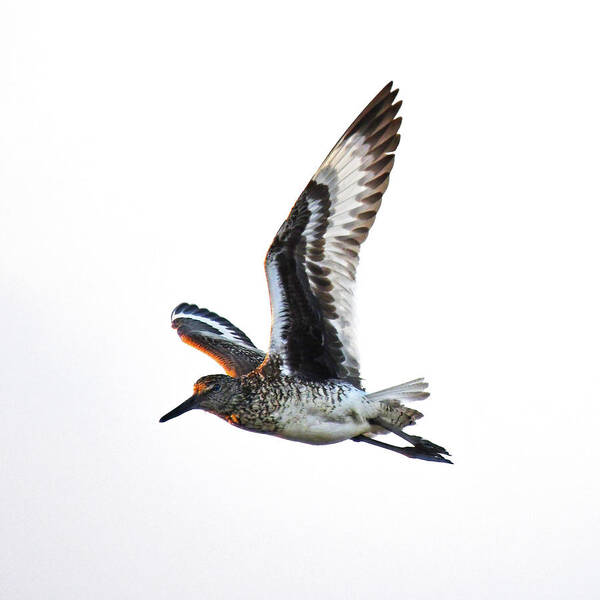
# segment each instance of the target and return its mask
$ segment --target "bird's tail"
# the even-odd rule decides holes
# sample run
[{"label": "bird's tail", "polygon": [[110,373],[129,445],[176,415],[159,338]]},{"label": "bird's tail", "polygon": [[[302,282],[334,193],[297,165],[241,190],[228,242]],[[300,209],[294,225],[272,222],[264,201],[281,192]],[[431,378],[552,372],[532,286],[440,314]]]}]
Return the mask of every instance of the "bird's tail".
[{"label": "bird's tail", "polygon": [[[405,383],[368,394],[367,398],[371,401],[379,405],[379,416],[396,426],[401,428],[415,423],[415,421],[423,416],[419,411],[405,406],[404,402],[418,401],[426,399],[430,394],[424,390],[429,386],[422,377]],[[387,431],[376,430],[372,433],[386,433]]]},{"label": "bird's tail", "polygon": [[368,398],[375,401],[380,400],[416,401],[426,399],[430,394],[424,390],[428,388],[428,383],[424,381],[424,377],[418,379],[412,380],[399,385],[388,388],[369,394]]},{"label": "bird's tail", "polygon": [[[449,455],[447,451],[442,447],[418,436],[406,434],[402,429],[414,423],[423,416],[419,411],[405,406],[404,402],[424,400],[430,395],[425,390],[429,385],[421,378],[369,394],[367,398],[377,405],[377,416],[370,419],[372,427],[370,433],[375,435],[385,433],[392,432],[412,444],[413,448],[400,448],[375,440],[370,443],[394,450],[412,458],[441,462],[451,462],[441,455]],[[371,437],[366,438],[358,441],[368,441]]]}]

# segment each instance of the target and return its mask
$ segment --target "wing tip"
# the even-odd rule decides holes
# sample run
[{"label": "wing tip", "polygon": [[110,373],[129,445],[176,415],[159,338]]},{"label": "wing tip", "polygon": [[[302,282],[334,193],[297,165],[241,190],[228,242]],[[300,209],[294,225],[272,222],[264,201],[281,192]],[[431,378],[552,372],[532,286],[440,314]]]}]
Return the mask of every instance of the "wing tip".
[{"label": "wing tip", "polygon": [[[396,116],[402,105],[402,99],[396,100],[399,90],[398,88],[393,89],[393,81],[390,81],[377,93],[356,118],[341,137],[338,143],[346,139],[352,135],[361,131],[373,135],[389,128],[390,123],[396,123]],[[400,126],[401,117],[396,129],[396,132]]]},{"label": "wing tip", "polygon": [[199,316],[209,318],[223,318],[206,308],[200,308],[195,304],[188,303],[182,302],[174,308],[171,314],[171,321],[175,317],[173,316],[181,314],[182,317],[191,316]]},{"label": "wing tip", "polygon": [[179,317],[184,316],[188,314],[192,314],[194,310],[198,310],[198,307],[196,305],[187,303],[186,302],[182,302],[173,309],[171,313],[171,319],[172,325],[175,329],[174,321]]},{"label": "wing tip", "polygon": [[[227,337],[228,334],[241,343],[251,348],[257,348],[254,344],[244,332],[227,319],[216,313],[206,308],[200,308],[195,304],[183,302],[178,305],[171,313],[171,328],[178,330],[181,325],[182,320],[187,319],[202,323],[204,327],[210,328],[214,333],[218,333]],[[229,333],[219,331],[218,327],[223,328]]]}]

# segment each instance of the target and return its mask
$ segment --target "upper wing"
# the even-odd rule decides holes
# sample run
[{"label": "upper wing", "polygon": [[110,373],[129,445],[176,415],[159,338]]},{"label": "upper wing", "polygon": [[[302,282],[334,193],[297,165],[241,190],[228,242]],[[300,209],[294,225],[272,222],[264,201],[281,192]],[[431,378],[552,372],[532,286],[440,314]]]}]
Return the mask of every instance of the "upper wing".
[{"label": "upper wing", "polygon": [[268,363],[277,362],[284,373],[300,373],[319,379],[333,378],[344,379],[360,387],[359,363],[352,332],[353,308],[353,292],[360,245],[366,238],[381,203],[382,196],[387,187],[394,159],[393,153],[399,142],[400,118],[395,118],[402,102],[393,103],[397,93],[390,81],[368,105],[339,140],[302,193],[275,237],[267,254],[265,265],[271,300],[272,324]]},{"label": "upper wing", "polygon": [[265,353],[255,347],[249,338],[239,329],[226,319],[204,308],[200,309],[195,305],[183,303],[175,308],[171,316],[172,325],[184,342],[204,352],[216,360],[225,370],[228,375],[238,377],[248,373],[260,365],[264,359]]}]

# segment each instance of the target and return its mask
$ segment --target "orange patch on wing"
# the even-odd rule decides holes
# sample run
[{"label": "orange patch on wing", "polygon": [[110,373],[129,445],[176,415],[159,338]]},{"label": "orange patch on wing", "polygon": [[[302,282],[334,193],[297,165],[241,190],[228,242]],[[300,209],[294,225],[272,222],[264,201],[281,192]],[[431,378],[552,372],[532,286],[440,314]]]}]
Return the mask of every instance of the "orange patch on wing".
[{"label": "orange patch on wing", "polygon": [[226,419],[228,423],[233,424],[239,424],[239,416],[235,414],[231,414],[231,415],[225,417],[225,421]]},{"label": "orange patch on wing", "polygon": [[185,335],[180,335],[181,339],[187,344],[201,351],[213,359],[219,364],[220,364],[228,375],[235,377],[236,373],[229,363],[220,355],[195,342],[189,337]]}]

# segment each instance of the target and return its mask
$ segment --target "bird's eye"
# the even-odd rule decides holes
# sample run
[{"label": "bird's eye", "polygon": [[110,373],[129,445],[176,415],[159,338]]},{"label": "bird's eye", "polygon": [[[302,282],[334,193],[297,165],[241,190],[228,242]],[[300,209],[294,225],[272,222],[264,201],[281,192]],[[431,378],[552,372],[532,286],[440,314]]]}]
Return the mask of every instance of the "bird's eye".
[{"label": "bird's eye", "polygon": [[221,387],[221,385],[217,383],[213,385],[211,391],[220,391]]}]

